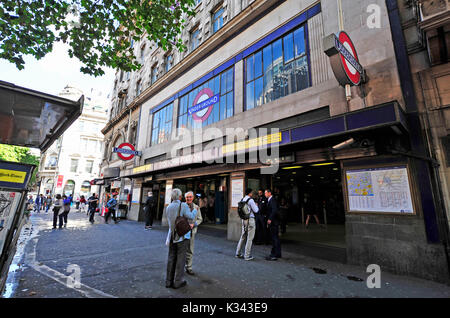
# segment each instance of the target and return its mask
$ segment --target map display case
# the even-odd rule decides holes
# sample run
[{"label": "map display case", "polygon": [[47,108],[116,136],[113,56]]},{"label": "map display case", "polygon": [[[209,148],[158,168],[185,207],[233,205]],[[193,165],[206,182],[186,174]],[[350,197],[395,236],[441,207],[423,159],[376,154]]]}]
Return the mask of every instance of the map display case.
[{"label": "map display case", "polygon": [[344,170],[344,178],[343,182],[347,213],[354,213],[367,212],[391,214],[395,214],[416,215],[412,193],[410,174],[408,170],[408,164],[403,164],[384,166],[376,166],[364,168],[348,168]]}]

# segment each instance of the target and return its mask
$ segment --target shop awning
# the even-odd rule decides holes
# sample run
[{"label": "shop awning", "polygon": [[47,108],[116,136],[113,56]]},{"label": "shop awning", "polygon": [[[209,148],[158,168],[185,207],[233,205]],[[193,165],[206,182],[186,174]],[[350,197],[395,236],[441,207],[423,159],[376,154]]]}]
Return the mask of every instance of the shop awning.
[{"label": "shop awning", "polygon": [[8,82],[0,81],[0,143],[36,148],[39,148],[43,152],[47,150],[56,139],[60,137],[69,126],[81,115],[84,101],[83,94],[77,102],[67,99],[18,86]]}]

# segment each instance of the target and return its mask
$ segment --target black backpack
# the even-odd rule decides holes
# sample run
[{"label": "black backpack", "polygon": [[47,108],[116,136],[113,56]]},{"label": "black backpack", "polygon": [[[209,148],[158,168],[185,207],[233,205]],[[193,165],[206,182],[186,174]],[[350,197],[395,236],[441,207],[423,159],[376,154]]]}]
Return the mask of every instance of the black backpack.
[{"label": "black backpack", "polygon": [[245,202],[241,200],[238,204],[238,213],[241,219],[245,220],[249,219],[251,211],[251,209],[248,203],[251,198],[250,198],[245,201]]}]

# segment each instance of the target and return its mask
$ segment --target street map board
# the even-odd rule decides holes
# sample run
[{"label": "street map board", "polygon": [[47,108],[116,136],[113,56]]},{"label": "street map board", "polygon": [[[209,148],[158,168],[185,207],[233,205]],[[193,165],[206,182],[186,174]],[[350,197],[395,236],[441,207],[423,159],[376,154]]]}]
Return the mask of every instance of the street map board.
[{"label": "street map board", "polygon": [[350,170],[346,171],[347,194],[348,200],[348,212],[372,212],[391,213],[414,214],[410,184],[406,165],[398,166]]}]

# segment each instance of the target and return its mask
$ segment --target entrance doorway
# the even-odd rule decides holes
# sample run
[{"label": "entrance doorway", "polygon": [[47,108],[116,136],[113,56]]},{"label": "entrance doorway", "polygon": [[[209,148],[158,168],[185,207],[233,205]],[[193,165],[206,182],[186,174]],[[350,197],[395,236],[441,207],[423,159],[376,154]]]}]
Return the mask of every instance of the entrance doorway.
[{"label": "entrance doorway", "polygon": [[203,224],[227,224],[227,217],[228,205],[227,194],[227,183],[228,179],[226,174],[217,176],[217,175],[193,177],[182,179],[174,180],[173,188],[178,188],[182,191],[183,195],[189,191],[194,191],[194,203],[198,205],[201,209]]},{"label": "entrance doorway", "polygon": [[272,190],[280,206],[280,210],[283,220],[280,229],[283,241],[306,242],[340,248],[346,248],[345,235],[345,215],[342,188],[341,171],[339,162],[327,162],[325,163],[317,163],[282,166],[276,174],[272,176]]},{"label": "entrance doorway", "polygon": [[161,221],[162,219],[164,209],[165,191],[165,182],[154,182],[150,183],[144,183],[142,187],[141,207],[143,208],[147,199],[147,192],[152,191],[153,196],[155,199],[157,203],[157,207],[155,217],[154,215],[154,220]]}]

